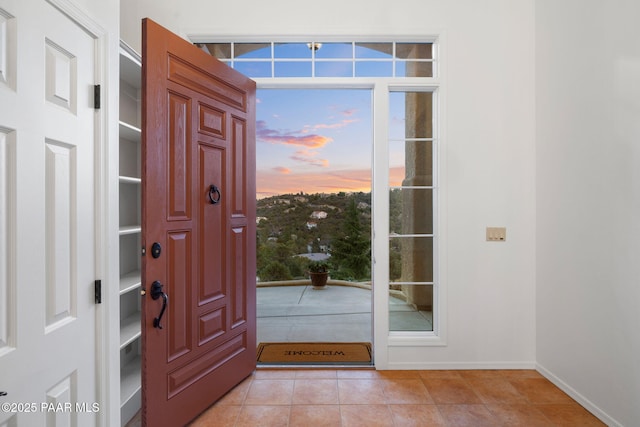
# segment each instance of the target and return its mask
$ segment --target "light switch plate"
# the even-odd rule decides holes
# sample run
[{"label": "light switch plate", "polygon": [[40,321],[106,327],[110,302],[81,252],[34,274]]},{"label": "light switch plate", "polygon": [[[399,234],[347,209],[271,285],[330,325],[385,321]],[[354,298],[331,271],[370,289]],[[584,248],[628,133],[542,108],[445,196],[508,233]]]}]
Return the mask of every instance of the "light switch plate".
[{"label": "light switch plate", "polygon": [[486,230],[486,240],[489,241],[495,241],[497,242],[506,241],[506,227],[487,227]]}]

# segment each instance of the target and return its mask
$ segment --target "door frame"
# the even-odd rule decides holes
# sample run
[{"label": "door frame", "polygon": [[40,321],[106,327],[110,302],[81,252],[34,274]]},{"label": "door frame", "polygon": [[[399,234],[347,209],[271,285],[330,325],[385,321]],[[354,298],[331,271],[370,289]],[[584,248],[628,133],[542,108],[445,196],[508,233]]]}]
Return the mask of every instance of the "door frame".
[{"label": "door frame", "polygon": [[[446,305],[446,286],[443,286],[442,268],[445,256],[444,241],[442,237],[434,250],[434,260],[440,285],[434,307],[434,317],[438,313],[437,325],[432,332],[401,332],[391,334],[389,330],[389,295],[388,288],[389,266],[387,261],[389,257],[389,193],[388,129],[389,123],[389,93],[393,91],[411,90],[432,92],[438,96],[436,105],[441,105],[440,94],[442,85],[438,78],[426,83],[423,78],[377,78],[302,77],[298,78],[253,78],[257,86],[257,90],[264,89],[369,89],[372,95],[373,144],[371,152],[371,195],[372,199],[371,248],[372,284],[377,281],[380,285],[372,287],[372,365],[376,370],[396,369],[401,363],[390,358],[389,349],[393,347],[409,347],[446,346],[446,325],[444,312]],[[446,227],[441,212],[444,205],[444,192],[441,188],[437,209],[438,213],[436,222],[439,236],[443,236]],[[437,163],[441,182],[444,168],[442,157]],[[443,118],[439,106],[435,117],[438,124]],[[437,123],[439,133],[443,132]]]},{"label": "door frame", "polygon": [[[318,33],[303,35],[267,35],[259,32],[240,35],[236,33],[225,31],[214,34],[197,30],[183,32],[185,38],[196,44],[203,43],[230,43],[295,42],[310,40],[327,42],[356,41],[361,42],[385,40],[398,42],[422,40],[434,43],[436,51],[434,59],[437,67],[432,77],[253,77],[258,89],[313,88],[323,89],[360,88],[372,89],[373,95],[374,144],[372,156],[372,282],[376,277],[379,284],[372,289],[373,367],[378,370],[414,368],[424,366],[424,362],[414,360],[417,353],[424,354],[424,350],[430,347],[447,347],[447,341],[447,246],[447,222],[446,143],[446,90],[447,60],[440,46],[446,46],[446,31],[439,29],[418,34],[396,33],[369,35]],[[439,237],[434,253],[438,287],[437,300],[434,304],[434,317],[437,309],[437,326],[430,332],[390,332],[388,279],[389,275],[389,241],[389,211],[388,140],[389,92],[404,90],[431,91],[438,96],[434,110],[434,121],[440,146],[437,163],[439,185],[435,227]]]},{"label": "door frame", "polygon": [[118,194],[119,185],[117,165],[119,156],[118,147],[118,97],[110,95],[117,92],[119,73],[119,38],[112,35],[118,30],[105,21],[106,28],[97,21],[93,16],[76,6],[74,0],[45,0],[83,28],[94,39],[96,50],[94,83],[100,86],[100,108],[94,110],[95,126],[94,153],[95,187],[95,279],[102,282],[102,304],[96,304],[96,328],[95,332],[97,401],[100,409],[97,413],[97,425],[106,427],[120,424],[119,303],[118,286],[113,286],[119,282],[119,248],[118,225],[119,221]]},{"label": "door frame", "polygon": [[[375,139],[383,119],[387,120],[383,108],[376,108],[376,102],[380,102],[380,92],[386,91],[386,85],[381,85],[372,78],[329,78],[303,77],[301,78],[252,78],[256,83],[256,92],[262,89],[273,90],[304,89],[331,90],[369,90],[371,95],[372,143],[370,155],[371,159],[371,187],[372,207],[371,230],[371,282],[375,283],[375,277],[384,277],[384,271],[380,270],[380,265],[376,266],[375,260],[376,256],[380,257],[381,246],[376,242],[375,235],[384,236],[379,230],[385,225],[380,223],[379,207],[377,210],[373,201],[378,188],[385,183],[380,182],[380,173],[375,173],[379,168],[384,174],[386,170],[378,164],[381,158],[378,147],[380,143]],[[377,360],[386,360],[386,346],[382,345],[378,348],[378,344],[387,342],[377,335],[375,331],[388,330],[380,327],[388,322],[388,312],[381,309],[387,306],[380,304],[388,304],[388,298],[382,303],[378,303],[380,292],[372,285],[371,296],[371,329],[372,361],[370,366],[380,370]],[[384,318],[378,318],[377,313],[381,314]],[[379,137],[387,133],[381,133]],[[383,148],[387,148],[386,143]]]},{"label": "door frame", "polygon": [[100,409],[97,413],[97,426],[120,425],[120,398],[118,350],[119,346],[119,301],[118,286],[108,286],[118,281],[118,193],[118,174],[113,165],[117,165],[118,155],[117,147],[118,129],[118,121],[110,118],[118,116],[117,97],[109,96],[113,87],[117,87],[119,70],[118,61],[118,37],[110,37],[111,28],[105,28],[83,9],[78,8],[73,0],[45,0],[50,4],[79,25],[94,39],[96,52],[94,84],[100,85],[101,108],[94,110],[95,124],[94,128],[95,230],[95,279],[103,282],[102,304],[96,304],[96,328],[95,332],[97,401]]}]

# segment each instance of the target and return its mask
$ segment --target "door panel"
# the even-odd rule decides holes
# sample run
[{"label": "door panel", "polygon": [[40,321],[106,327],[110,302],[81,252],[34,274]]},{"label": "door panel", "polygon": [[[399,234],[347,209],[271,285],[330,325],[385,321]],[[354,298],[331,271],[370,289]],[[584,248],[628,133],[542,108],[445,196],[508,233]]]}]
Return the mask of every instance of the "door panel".
[{"label": "door panel", "polygon": [[167,352],[167,361],[171,361],[187,354],[192,350],[192,335],[193,326],[190,317],[183,314],[189,312],[189,306],[191,299],[191,288],[183,285],[191,282],[190,266],[192,241],[190,232],[169,232],[168,238],[167,257],[167,268],[170,273],[167,284],[168,290],[166,291],[171,297],[170,303],[168,307],[167,319],[171,322],[171,327],[167,328],[168,339]]},{"label": "door panel", "polygon": [[233,209],[233,218],[246,218],[247,214],[247,208],[246,204],[247,198],[247,189],[243,174],[239,173],[246,168],[247,149],[246,130],[246,122],[239,118],[233,117],[233,132],[232,143],[234,147],[233,154],[234,179],[232,183]]},{"label": "door panel", "polygon": [[[202,250],[201,255],[203,262],[200,263],[200,278],[198,290],[199,306],[220,302],[226,295],[223,285],[227,282],[223,274],[225,270],[217,268],[208,268],[207,260],[216,260],[225,261],[224,239],[216,238],[208,238],[208,236],[221,236],[223,232],[223,209],[211,209],[203,203],[200,207],[199,235]],[[200,144],[199,151],[200,188],[206,188],[213,182],[221,183],[224,173],[224,166],[222,162],[225,154],[223,149]]]},{"label": "door panel", "polygon": [[[149,20],[143,20],[143,37],[142,239],[147,255],[143,257],[143,284],[147,292],[142,302],[143,384],[143,424],[148,425],[185,425],[252,372],[256,364],[255,281],[255,83]],[[167,296],[168,304],[160,328],[154,327],[154,318],[159,317],[163,298],[151,299],[150,290],[153,281],[160,281]],[[160,256],[153,259],[150,248],[155,241],[163,247]]]},{"label": "door panel", "polygon": [[[98,403],[96,338],[97,334],[94,286],[96,275],[96,150],[98,146],[96,116],[92,103],[96,72],[97,41],[83,25],[45,1],[32,2],[0,0],[0,338],[0,389],[8,395],[0,397],[0,403],[32,404],[30,411],[0,411],[0,425],[18,426],[71,425],[95,426],[97,422],[94,403]],[[70,408],[74,410],[50,412],[43,410],[42,404]]]}]

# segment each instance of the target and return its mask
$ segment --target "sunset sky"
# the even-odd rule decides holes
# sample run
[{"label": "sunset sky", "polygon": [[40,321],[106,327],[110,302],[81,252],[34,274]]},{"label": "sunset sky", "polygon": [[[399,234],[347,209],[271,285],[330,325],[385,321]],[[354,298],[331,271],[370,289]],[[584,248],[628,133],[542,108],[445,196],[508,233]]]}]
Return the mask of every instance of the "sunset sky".
[{"label": "sunset sky", "polygon": [[371,166],[373,141],[371,91],[366,89],[259,89],[257,95],[257,188],[258,198],[287,193],[329,193],[343,191],[371,191]]}]

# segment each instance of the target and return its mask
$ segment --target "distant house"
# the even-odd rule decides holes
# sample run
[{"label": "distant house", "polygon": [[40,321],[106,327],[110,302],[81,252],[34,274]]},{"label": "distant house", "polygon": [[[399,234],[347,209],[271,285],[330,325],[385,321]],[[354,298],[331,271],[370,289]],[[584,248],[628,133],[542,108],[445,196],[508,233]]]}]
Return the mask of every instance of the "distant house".
[{"label": "distant house", "polygon": [[359,202],[357,206],[357,209],[363,210],[369,208],[369,204],[365,202]]},{"label": "distant house", "polygon": [[305,254],[300,254],[296,256],[307,258],[311,261],[322,261],[326,260],[330,258],[330,254],[324,253],[309,253]]},{"label": "distant house", "polygon": [[308,202],[308,198],[301,196],[298,196],[294,197],[294,200],[301,203],[306,203]]},{"label": "distant house", "polygon": [[306,225],[308,229],[316,228],[317,227],[317,223],[315,222],[307,222]]},{"label": "distant house", "polygon": [[310,216],[312,218],[319,219],[323,219],[327,218],[328,215],[327,212],[323,211],[313,211]]}]

